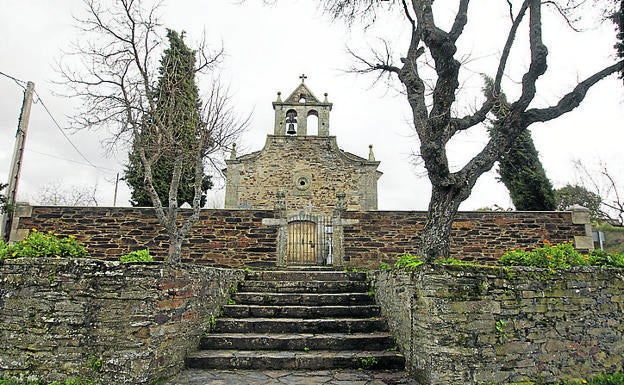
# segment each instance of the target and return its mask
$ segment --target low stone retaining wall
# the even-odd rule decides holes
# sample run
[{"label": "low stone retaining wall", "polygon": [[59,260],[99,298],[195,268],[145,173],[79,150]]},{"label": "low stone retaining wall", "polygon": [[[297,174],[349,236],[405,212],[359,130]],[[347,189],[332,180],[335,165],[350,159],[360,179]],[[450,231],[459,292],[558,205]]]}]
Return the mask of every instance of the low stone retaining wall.
[{"label": "low stone retaining wall", "polygon": [[[22,240],[33,227],[41,231],[53,231],[62,235],[74,235],[87,246],[92,258],[117,260],[121,256],[136,249],[149,248],[151,254],[161,261],[167,256],[168,237],[151,208],[74,207],[33,206],[18,204],[11,234],[13,240]],[[510,248],[532,248],[541,245],[545,239],[553,243],[574,241],[575,247],[582,250],[593,248],[588,209],[565,212],[459,212],[454,223],[451,235],[451,254],[456,258],[490,264]],[[279,227],[281,215],[271,210],[216,209],[201,211],[200,219],[190,231],[183,245],[183,262],[221,267],[260,267],[278,265],[278,253],[286,253],[288,237],[286,220]],[[377,268],[381,262],[394,263],[400,255],[407,252],[416,253],[420,242],[420,233],[426,220],[427,212],[405,211],[346,211],[341,214],[342,221],[334,221],[334,245],[335,261],[343,266]],[[183,216],[189,211],[181,210]],[[283,254],[280,259],[287,260]]]},{"label": "low stone retaining wall", "polygon": [[108,385],[123,384],[152,384],[155,380],[174,374],[182,368],[187,353],[197,349],[200,335],[210,327],[211,315],[218,316],[218,309],[228,300],[230,287],[243,278],[244,271],[185,265],[179,268],[169,268],[161,264],[124,264],[87,259],[17,259],[0,261],[0,378],[22,378],[29,375],[49,381],[76,377],[95,378]]},{"label": "low stone retaining wall", "polygon": [[[451,256],[467,261],[489,264],[496,260],[505,252],[513,248],[533,248],[541,245],[545,239],[555,244],[573,241],[576,249],[593,249],[588,211],[581,210],[574,212],[490,212],[462,212],[458,213],[452,226],[451,239]],[[357,223],[344,228],[344,247],[346,265],[376,267],[382,261],[393,264],[398,256],[406,252],[416,254],[420,244],[420,234],[426,220],[427,212],[379,211],[381,212],[346,212],[344,217]]]},{"label": "low stone retaining wall", "polygon": [[[165,230],[158,220],[153,208],[139,208],[32,206],[20,204],[17,208],[12,234],[12,240],[24,239],[33,227],[41,231],[53,231],[62,235],[73,235],[88,247],[89,255],[94,258],[118,260],[120,256],[134,250],[147,248],[159,260],[164,260],[167,255],[169,244],[169,239]],[[215,210],[203,209],[200,218],[185,238],[183,246],[183,263],[204,264],[217,267],[234,267],[275,265],[277,258],[277,228],[262,225],[263,218],[273,218],[273,211],[265,210]],[[188,215],[191,210],[181,209],[181,215]]]},{"label": "low stone retaining wall", "polygon": [[407,368],[424,384],[500,384],[525,381],[549,382],[558,380],[590,377],[594,374],[618,372],[624,370],[624,270],[586,267],[554,272],[545,269],[481,267],[435,266],[413,272],[395,271],[372,273],[376,297],[407,360]]}]

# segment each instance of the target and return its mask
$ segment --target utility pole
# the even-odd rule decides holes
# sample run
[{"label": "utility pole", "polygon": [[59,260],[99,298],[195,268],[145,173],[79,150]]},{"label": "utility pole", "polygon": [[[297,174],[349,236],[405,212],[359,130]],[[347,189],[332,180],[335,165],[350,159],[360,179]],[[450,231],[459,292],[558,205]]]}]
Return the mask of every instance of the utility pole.
[{"label": "utility pole", "polygon": [[4,213],[0,224],[0,228],[4,240],[8,241],[10,236],[12,224],[13,215],[15,207],[17,192],[23,157],[24,149],[34,92],[34,83],[29,81],[26,88],[16,134],[15,146],[10,171],[8,183],[7,204],[9,211]]},{"label": "utility pole", "polygon": [[116,207],[117,197],[118,188],[119,176],[119,171],[116,176],[115,188],[114,192],[114,196],[113,207]]}]

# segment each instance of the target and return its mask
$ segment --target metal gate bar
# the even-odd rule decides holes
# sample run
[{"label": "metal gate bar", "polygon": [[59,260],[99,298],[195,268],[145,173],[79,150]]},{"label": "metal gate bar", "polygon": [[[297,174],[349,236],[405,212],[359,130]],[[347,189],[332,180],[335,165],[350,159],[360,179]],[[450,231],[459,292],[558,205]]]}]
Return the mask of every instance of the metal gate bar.
[{"label": "metal gate bar", "polygon": [[331,263],[332,256],[332,223],[331,218],[309,214],[300,214],[290,220],[288,224],[288,234],[287,263],[301,265],[314,265]]}]

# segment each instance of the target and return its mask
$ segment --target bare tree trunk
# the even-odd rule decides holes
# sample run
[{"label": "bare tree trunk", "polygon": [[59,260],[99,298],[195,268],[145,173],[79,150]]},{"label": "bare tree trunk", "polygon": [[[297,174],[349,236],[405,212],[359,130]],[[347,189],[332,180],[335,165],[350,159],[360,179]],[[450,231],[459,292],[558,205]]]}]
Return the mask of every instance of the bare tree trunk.
[{"label": "bare tree trunk", "polygon": [[452,225],[461,203],[470,192],[469,188],[466,194],[466,189],[458,189],[454,186],[444,188],[435,185],[432,189],[432,194],[428,210],[427,220],[420,237],[420,254],[426,262],[432,262],[439,258],[448,258],[450,255],[450,246]]},{"label": "bare tree trunk", "polygon": [[166,263],[170,265],[176,265],[181,263],[181,258],[182,244],[184,239],[184,235],[181,236],[178,231],[169,234],[169,244],[168,257]]}]

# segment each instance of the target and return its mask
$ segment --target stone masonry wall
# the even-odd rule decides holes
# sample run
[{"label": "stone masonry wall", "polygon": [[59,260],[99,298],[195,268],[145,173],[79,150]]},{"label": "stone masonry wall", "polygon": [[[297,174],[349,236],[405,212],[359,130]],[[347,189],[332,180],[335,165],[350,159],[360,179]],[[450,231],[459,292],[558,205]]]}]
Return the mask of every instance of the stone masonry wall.
[{"label": "stone masonry wall", "polygon": [[624,270],[586,267],[553,272],[543,269],[519,268],[436,266],[412,272],[396,271],[372,273],[377,299],[407,361],[407,369],[424,384],[503,384],[530,381],[545,383],[568,379],[585,379],[599,373],[612,373],[624,370]]},{"label": "stone masonry wall", "polygon": [[[456,258],[471,262],[490,263],[510,248],[531,248],[541,245],[544,239],[555,243],[574,241],[577,248],[584,249],[591,247],[591,232],[587,233],[588,229],[589,217],[578,220],[572,212],[459,212],[453,225],[451,236],[451,255]],[[415,253],[420,243],[420,234],[426,219],[427,212],[387,211],[377,212],[345,212],[343,218],[358,222],[344,228],[344,242],[345,264],[353,266],[362,266],[377,267],[380,261],[392,264],[405,252]]]},{"label": "stone masonry wall", "polygon": [[[96,379],[107,385],[126,384],[152,384],[157,380],[177,373],[182,368],[186,354],[198,347],[200,335],[210,327],[211,315],[218,315],[218,309],[228,300],[230,287],[243,277],[243,271],[194,266],[170,269],[161,264],[124,264],[87,259],[16,259],[0,261],[0,378],[23,378],[29,374],[48,381],[77,377]],[[101,368],[93,364],[94,360],[100,360]]]},{"label": "stone masonry wall", "polygon": [[[87,246],[92,258],[116,260],[130,251],[147,247],[158,260],[164,260],[168,249],[168,238],[151,208],[64,207],[19,205],[17,210],[18,220],[14,222],[13,240],[23,239],[33,227],[41,231],[51,230],[62,235],[74,235]],[[495,260],[504,252],[512,248],[531,248],[541,245],[545,239],[553,243],[573,241],[578,249],[593,247],[589,217],[572,212],[460,212],[453,226],[451,244],[452,257],[488,264]],[[222,210],[202,210],[200,221],[192,228],[183,246],[183,262],[221,267],[250,267],[273,266],[278,263],[278,242],[287,242],[288,236],[278,236],[288,230],[274,225],[276,214],[271,210],[250,210],[226,209]],[[341,214],[342,230],[334,229],[334,235],[343,241],[342,258],[334,258],[345,266],[377,268],[382,261],[392,264],[404,252],[416,253],[420,240],[420,234],[426,219],[426,212],[390,211],[346,211]],[[281,245],[283,251],[287,245]]]},{"label": "stone masonry wall", "polygon": [[[162,260],[167,256],[169,240],[167,235],[151,208],[70,207],[40,206],[18,206],[19,221],[17,238],[23,238],[33,228],[43,231],[51,230],[62,235],[75,235],[77,239],[88,247],[89,255],[94,258],[118,260],[120,256],[134,250],[148,248],[157,260]],[[277,228],[262,225],[262,218],[273,218],[273,211],[251,210],[202,210],[200,220],[193,227],[186,238],[183,247],[183,262],[189,263],[206,264],[217,267],[230,267],[275,265],[276,255]]]},{"label": "stone masonry wall", "polygon": [[301,210],[312,205],[316,211],[331,212],[336,202],[336,192],[341,191],[346,193],[346,202],[349,209],[356,210],[377,210],[377,181],[382,174],[376,170],[380,162],[367,160],[342,151],[338,148],[335,137],[305,136],[269,136],[263,149],[259,152],[226,161],[228,168],[226,172],[226,195],[225,208],[236,208],[242,205],[262,209],[272,209],[276,200],[276,192],[281,189],[285,194],[286,206],[287,210]]}]

